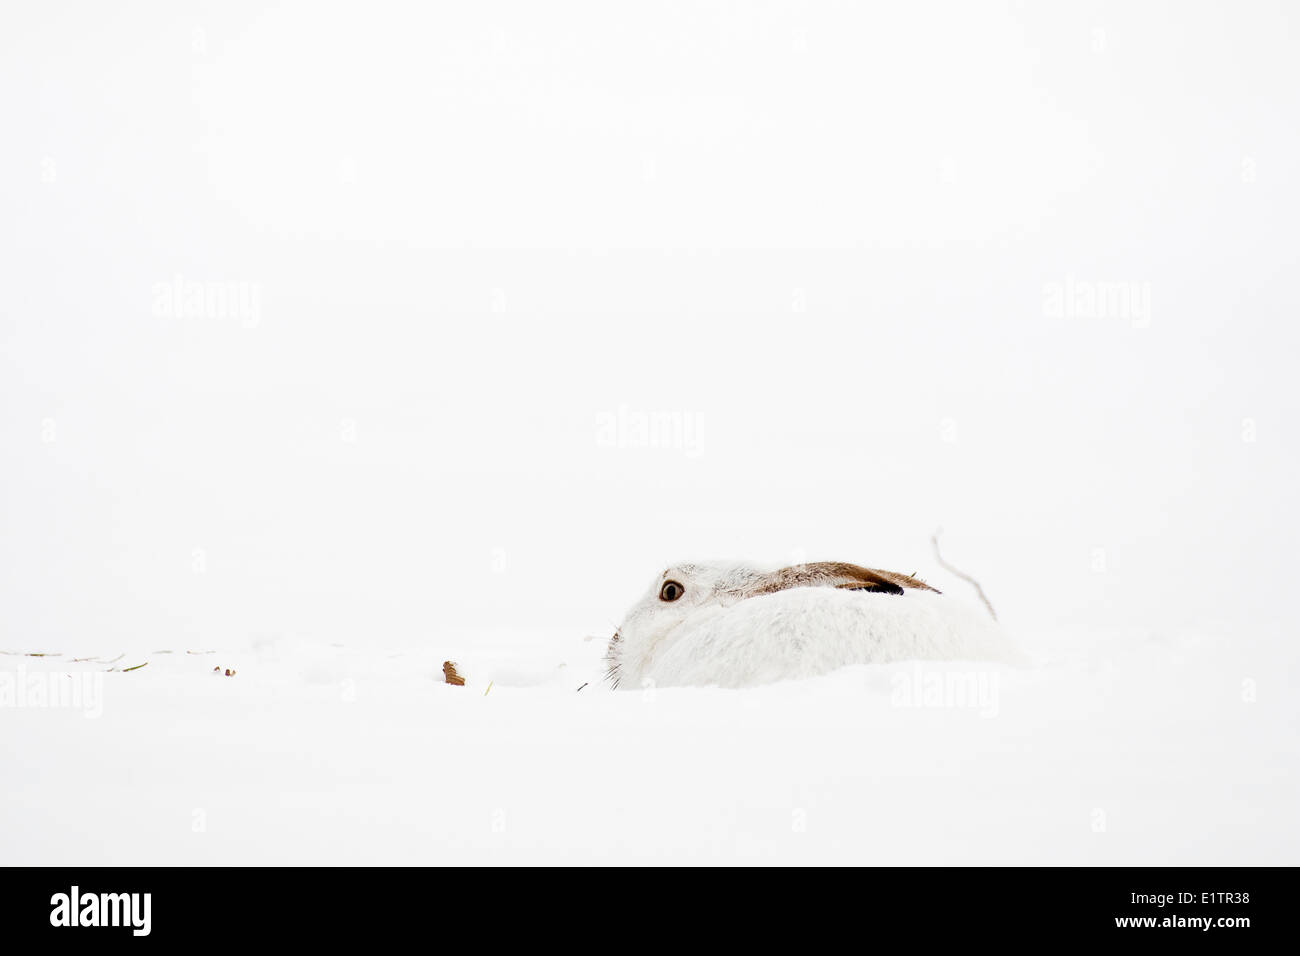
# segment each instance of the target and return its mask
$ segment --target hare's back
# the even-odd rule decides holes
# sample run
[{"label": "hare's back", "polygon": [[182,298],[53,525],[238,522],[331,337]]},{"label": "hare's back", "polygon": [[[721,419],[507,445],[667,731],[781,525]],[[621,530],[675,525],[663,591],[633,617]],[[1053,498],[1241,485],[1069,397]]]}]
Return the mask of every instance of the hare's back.
[{"label": "hare's back", "polygon": [[740,687],[823,674],[843,666],[911,659],[1007,659],[1011,650],[997,626],[970,607],[934,592],[909,590],[901,595],[807,586],[754,597],[683,625],[682,633],[657,659],[648,674],[657,685],[712,685]]}]

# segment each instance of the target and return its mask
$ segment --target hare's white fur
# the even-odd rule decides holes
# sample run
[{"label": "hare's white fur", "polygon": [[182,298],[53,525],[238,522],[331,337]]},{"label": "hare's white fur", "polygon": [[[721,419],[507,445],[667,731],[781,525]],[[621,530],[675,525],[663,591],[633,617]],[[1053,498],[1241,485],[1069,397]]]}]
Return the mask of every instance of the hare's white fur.
[{"label": "hare's white fur", "polygon": [[[610,676],[619,687],[702,685],[741,687],[822,674],[847,665],[914,659],[1015,661],[1018,652],[988,615],[916,583],[899,594],[843,589],[849,585],[812,582],[767,589],[760,583],[791,570],[772,572],[744,565],[691,564],[672,567],[656,578],[646,596],[631,609],[609,646]],[[659,595],[665,581],[679,581],[685,591],[677,601],[664,602]]]}]

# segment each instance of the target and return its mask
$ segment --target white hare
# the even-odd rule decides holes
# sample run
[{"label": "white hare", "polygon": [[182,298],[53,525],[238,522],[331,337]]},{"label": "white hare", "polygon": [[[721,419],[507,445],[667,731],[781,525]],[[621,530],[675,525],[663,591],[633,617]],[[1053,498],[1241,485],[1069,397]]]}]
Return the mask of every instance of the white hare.
[{"label": "white hare", "polygon": [[645,597],[631,609],[610,642],[606,657],[609,678],[616,687],[699,685],[741,687],[822,674],[846,665],[914,659],[1015,661],[1017,652],[997,626],[980,612],[952,600],[912,576],[840,563],[817,563],[767,570],[739,564],[679,564],[658,575]]}]

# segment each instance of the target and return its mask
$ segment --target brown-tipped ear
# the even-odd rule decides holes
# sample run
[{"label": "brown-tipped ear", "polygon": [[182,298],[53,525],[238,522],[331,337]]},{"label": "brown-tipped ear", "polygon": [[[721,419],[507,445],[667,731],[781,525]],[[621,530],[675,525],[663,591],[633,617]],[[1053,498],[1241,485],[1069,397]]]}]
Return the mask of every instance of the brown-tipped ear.
[{"label": "brown-tipped ear", "polygon": [[796,587],[825,587],[902,595],[906,588],[939,592],[915,577],[896,572],[865,568],[851,564],[835,562],[806,563],[784,568],[762,577],[751,594],[764,594]]}]

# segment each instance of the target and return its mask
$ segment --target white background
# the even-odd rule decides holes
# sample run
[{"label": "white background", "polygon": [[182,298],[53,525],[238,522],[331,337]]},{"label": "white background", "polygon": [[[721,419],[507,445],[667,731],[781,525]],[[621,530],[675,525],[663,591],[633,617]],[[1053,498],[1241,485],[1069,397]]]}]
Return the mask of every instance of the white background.
[{"label": "white background", "polygon": [[[1284,3],[476,4],[172,3],[7,5],[0,19],[0,602],[1,650],[70,654],[275,645],[422,648],[432,665],[510,634],[509,646],[542,654],[608,635],[654,573],[683,559],[842,560],[911,572],[963,594],[933,563],[928,536],[941,525],[947,557],[979,577],[1004,618],[1031,650],[1050,633],[1065,656],[1104,633],[1117,653],[1197,634],[1248,659],[1178,652],[1230,702],[1245,679],[1281,709],[1222,744],[1241,780],[1271,778],[1278,808],[1297,799],[1294,747],[1247,743],[1284,729],[1295,672],[1296,464],[1300,68],[1293,51],[1297,17]],[[208,289],[235,282],[256,297],[256,314],[180,313],[159,304],[176,279]],[[1051,292],[1114,283],[1150,296],[1145,314],[1059,314]],[[1265,859],[1268,827],[1295,823],[1277,818],[1237,857],[1230,840],[1187,862]],[[664,444],[608,422],[656,415],[686,428]],[[13,758],[34,773],[39,763],[12,712],[0,718]],[[35,861],[82,852],[38,832],[21,847]],[[35,783],[8,807],[15,818],[50,797]],[[734,820],[700,824],[734,852]],[[148,716],[167,726],[170,696],[150,699]],[[435,669],[421,667],[409,692],[431,693]],[[1144,678],[1149,712],[1170,701]],[[174,796],[183,822],[201,794]],[[1196,693],[1176,715],[1204,715]]]}]

